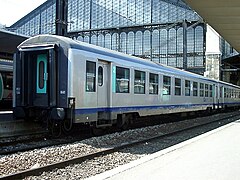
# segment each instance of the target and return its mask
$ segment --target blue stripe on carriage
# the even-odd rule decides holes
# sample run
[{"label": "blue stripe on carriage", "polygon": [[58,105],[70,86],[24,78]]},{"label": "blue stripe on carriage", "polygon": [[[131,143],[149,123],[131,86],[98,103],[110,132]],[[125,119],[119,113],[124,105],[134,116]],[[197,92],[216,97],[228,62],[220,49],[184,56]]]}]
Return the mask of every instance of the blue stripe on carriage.
[{"label": "blue stripe on carriage", "polygon": [[[75,109],[75,114],[90,114],[100,112],[102,111],[107,112],[122,112],[131,111],[140,110],[161,109],[167,109],[184,108],[190,108],[196,106],[205,106],[214,105],[211,103],[207,104],[192,104],[170,105],[146,106],[141,106],[123,107],[118,107],[100,108],[89,108],[79,109]],[[240,104],[240,102],[237,102],[233,103],[223,103],[225,104],[220,103],[220,105],[227,105]]]}]

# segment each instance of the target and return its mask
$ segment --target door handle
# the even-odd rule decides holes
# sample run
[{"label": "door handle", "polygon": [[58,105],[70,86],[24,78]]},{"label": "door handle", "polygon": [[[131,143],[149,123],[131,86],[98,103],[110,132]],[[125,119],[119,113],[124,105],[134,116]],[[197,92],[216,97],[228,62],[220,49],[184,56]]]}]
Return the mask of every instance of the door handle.
[{"label": "door handle", "polygon": [[47,81],[48,79],[48,73],[44,73],[44,81]]}]

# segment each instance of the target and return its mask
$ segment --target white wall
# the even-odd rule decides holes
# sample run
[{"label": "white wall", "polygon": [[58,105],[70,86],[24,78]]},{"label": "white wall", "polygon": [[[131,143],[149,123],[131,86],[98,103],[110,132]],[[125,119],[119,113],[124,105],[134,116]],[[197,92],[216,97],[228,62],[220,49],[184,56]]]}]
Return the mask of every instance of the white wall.
[{"label": "white wall", "polygon": [[207,25],[206,41],[206,55],[209,54],[221,54],[219,45],[220,43],[220,38],[219,38],[220,36],[211,26]]}]

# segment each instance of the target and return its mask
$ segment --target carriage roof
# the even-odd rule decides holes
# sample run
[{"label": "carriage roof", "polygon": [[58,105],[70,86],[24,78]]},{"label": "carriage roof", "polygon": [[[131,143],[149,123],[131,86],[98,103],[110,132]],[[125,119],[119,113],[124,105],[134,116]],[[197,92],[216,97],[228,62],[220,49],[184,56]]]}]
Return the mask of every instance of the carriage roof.
[{"label": "carriage roof", "polygon": [[200,75],[189,72],[175,68],[167,66],[144,59],[125,54],[115,51],[90,44],[71,39],[66,37],[53,35],[37,35],[39,36],[32,37],[26,40],[18,46],[18,50],[25,46],[35,46],[45,44],[55,44],[59,45],[64,49],[67,51],[67,49],[71,48],[73,49],[77,49],[93,53],[99,54],[99,55],[112,58],[111,60],[115,62],[118,59],[122,61],[126,61],[130,63],[134,63],[139,65],[137,66],[147,69],[163,71],[165,73],[174,74],[180,76],[191,78],[195,78],[212,82],[212,83],[216,83],[218,82],[235,87],[237,87],[237,86],[227,83],[219,81],[214,80]]}]

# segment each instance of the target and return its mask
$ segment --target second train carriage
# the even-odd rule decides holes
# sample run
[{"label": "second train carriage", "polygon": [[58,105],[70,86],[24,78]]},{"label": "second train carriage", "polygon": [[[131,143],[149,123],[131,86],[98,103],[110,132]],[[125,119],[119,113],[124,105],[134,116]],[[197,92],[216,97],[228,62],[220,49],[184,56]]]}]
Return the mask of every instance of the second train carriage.
[{"label": "second train carriage", "polygon": [[40,35],[30,38],[19,45],[14,64],[14,71],[15,75],[14,84],[14,115],[18,118],[33,118],[48,117],[48,119],[67,122],[70,127],[65,127],[66,130],[70,129],[72,123],[88,123],[97,126],[107,126],[116,123],[121,126],[128,122],[132,117],[178,112],[220,108],[239,105],[240,95],[240,87],[223,82],[217,81],[198,75],[174,68],[161,65],[153,62],[106,49],[67,38],[53,35]]},{"label": "second train carriage", "polygon": [[12,94],[13,76],[13,61],[9,60],[6,60],[0,59],[0,108],[8,108],[12,107]]}]

